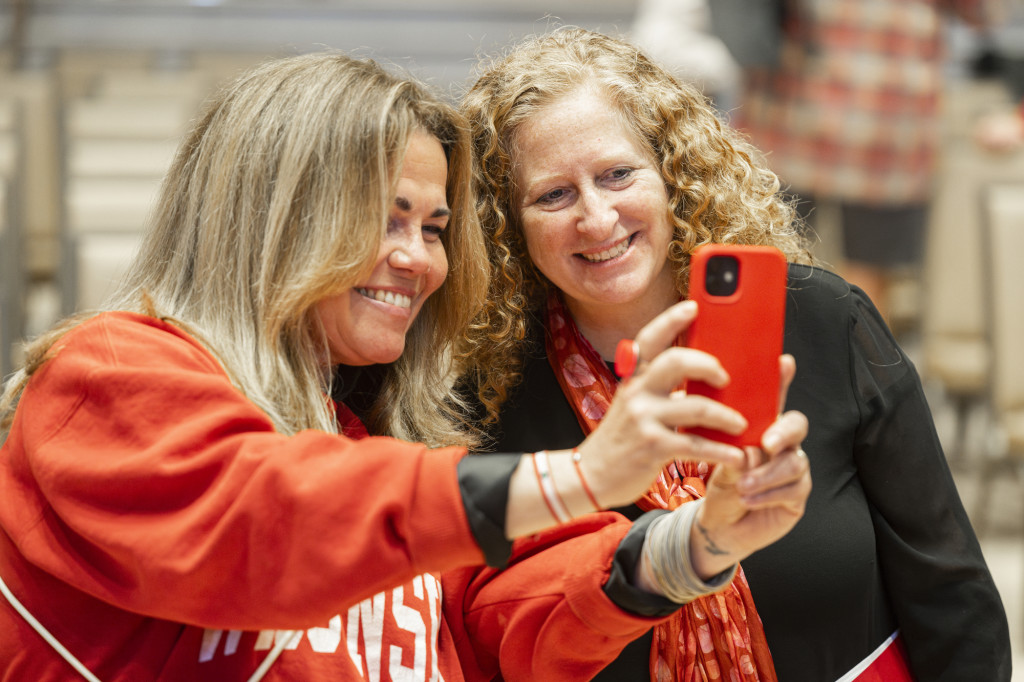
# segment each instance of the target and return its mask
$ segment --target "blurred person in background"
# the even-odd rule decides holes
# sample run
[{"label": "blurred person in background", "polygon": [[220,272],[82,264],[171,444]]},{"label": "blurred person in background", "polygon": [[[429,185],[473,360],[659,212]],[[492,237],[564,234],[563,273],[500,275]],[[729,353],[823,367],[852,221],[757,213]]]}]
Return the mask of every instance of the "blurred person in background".
[{"label": "blurred person in background", "polygon": [[[820,212],[829,211],[837,216],[841,245],[831,245],[841,262],[833,264],[848,281],[861,287],[888,320],[892,311],[890,295],[895,275],[917,272],[922,262],[939,145],[939,113],[945,52],[946,20],[960,20],[980,30],[987,26],[991,0],[717,0],[707,3],[713,16],[706,26],[725,43],[743,74],[731,121],[764,151],[786,190],[800,197],[800,208],[810,228],[817,227]],[[669,41],[673,30],[663,25],[658,35]],[[756,32],[768,37],[756,41]],[[665,23],[674,15],[665,12]],[[822,234],[832,233],[822,225]]]},{"label": "blurred person in background", "polygon": [[974,141],[986,150],[998,154],[1018,152],[1024,144],[1024,43],[1019,39],[1024,33],[1024,0],[1004,0],[1000,5],[1000,17],[996,27],[979,42],[979,51],[971,65],[973,74],[980,79],[991,79],[1001,83],[1008,95],[1008,100],[990,111],[985,112],[975,121],[972,131]]},{"label": "blurred person in background", "polygon": [[742,86],[742,68],[727,46],[716,33],[712,23],[713,16],[707,0],[639,0],[630,32],[630,39],[653,59],[670,69],[681,78],[698,86],[720,111],[727,112],[735,105]]},{"label": "blurred person in background", "polygon": [[837,214],[842,238],[840,273],[852,283],[859,285],[887,318],[891,317],[894,275],[920,270],[938,161],[943,70],[947,56],[944,40],[947,20],[957,19],[979,29],[986,27],[989,14],[986,0],[784,0],[781,49],[777,68],[748,70],[736,123],[769,155],[770,162],[788,189],[800,197],[811,227],[815,225],[815,206],[828,203]]}]

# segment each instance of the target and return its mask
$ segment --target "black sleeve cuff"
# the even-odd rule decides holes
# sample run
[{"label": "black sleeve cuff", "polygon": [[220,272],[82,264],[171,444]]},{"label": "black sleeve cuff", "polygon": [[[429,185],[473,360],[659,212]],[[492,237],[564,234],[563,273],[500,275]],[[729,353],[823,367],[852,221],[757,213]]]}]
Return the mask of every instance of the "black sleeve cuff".
[{"label": "black sleeve cuff", "polygon": [[604,587],[605,594],[618,606],[627,612],[646,617],[662,617],[672,614],[683,606],[662,596],[647,592],[635,586],[635,572],[638,565],[648,527],[657,517],[668,512],[664,510],[653,510],[639,517],[620,543],[613,558],[612,569],[608,580]]},{"label": "black sleeve cuff", "polygon": [[470,528],[483,553],[488,566],[500,568],[505,567],[511,554],[512,542],[505,537],[506,515],[510,479],[520,460],[520,454],[489,454],[485,456],[468,455],[460,460],[457,467],[460,490]]}]

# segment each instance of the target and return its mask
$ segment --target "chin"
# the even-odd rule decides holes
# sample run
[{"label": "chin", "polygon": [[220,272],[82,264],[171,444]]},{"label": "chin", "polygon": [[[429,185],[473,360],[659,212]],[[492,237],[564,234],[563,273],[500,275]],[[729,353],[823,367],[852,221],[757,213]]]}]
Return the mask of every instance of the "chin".
[{"label": "chin", "polygon": [[366,353],[349,351],[344,353],[332,354],[332,363],[355,367],[358,366],[367,366],[381,364],[390,364],[398,360],[402,355],[404,351],[404,345],[398,349],[390,348],[383,348],[377,347]]},{"label": "chin", "polygon": [[372,362],[375,364],[390,364],[400,359],[404,351],[404,344],[401,348],[387,350],[381,349],[372,356]]}]

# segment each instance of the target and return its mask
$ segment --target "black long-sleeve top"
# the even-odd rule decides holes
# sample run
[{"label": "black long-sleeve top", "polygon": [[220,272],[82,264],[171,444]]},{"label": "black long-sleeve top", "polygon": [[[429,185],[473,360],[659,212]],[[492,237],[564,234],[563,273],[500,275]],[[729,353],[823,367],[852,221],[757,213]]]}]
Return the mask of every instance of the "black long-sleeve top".
[{"label": "black long-sleeve top", "polygon": [[[918,375],[869,300],[858,289],[822,269],[790,265],[784,349],[796,357],[797,373],[785,407],[805,413],[811,425],[804,447],[810,459],[813,486],[804,517],[786,537],[742,561],[781,682],[834,681],[879,646],[898,627],[906,644],[914,673],[920,682],[953,682],[1010,680],[1011,660],[1007,622],[1002,604],[952,479]],[[544,353],[542,330],[535,329],[521,384],[512,392],[494,432],[496,451],[510,452],[573,447],[584,438],[575,414],[562,393]],[[596,680],[645,680],[650,644],[649,636],[630,645]],[[619,510],[634,517],[639,509]]]}]

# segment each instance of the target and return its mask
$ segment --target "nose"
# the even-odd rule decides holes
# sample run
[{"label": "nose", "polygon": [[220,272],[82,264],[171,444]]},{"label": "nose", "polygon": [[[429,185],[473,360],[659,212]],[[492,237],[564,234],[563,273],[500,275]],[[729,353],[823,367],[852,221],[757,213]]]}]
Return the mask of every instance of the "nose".
[{"label": "nose", "polygon": [[618,219],[618,213],[610,196],[595,187],[587,191],[581,192],[579,205],[581,212],[577,225],[577,230],[588,235],[596,240],[606,239],[612,235]]},{"label": "nose", "polygon": [[413,274],[422,274],[429,271],[431,263],[426,243],[422,237],[420,226],[416,225],[401,231],[397,234],[386,237],[389,249],[388,264],[392,267]]}]

